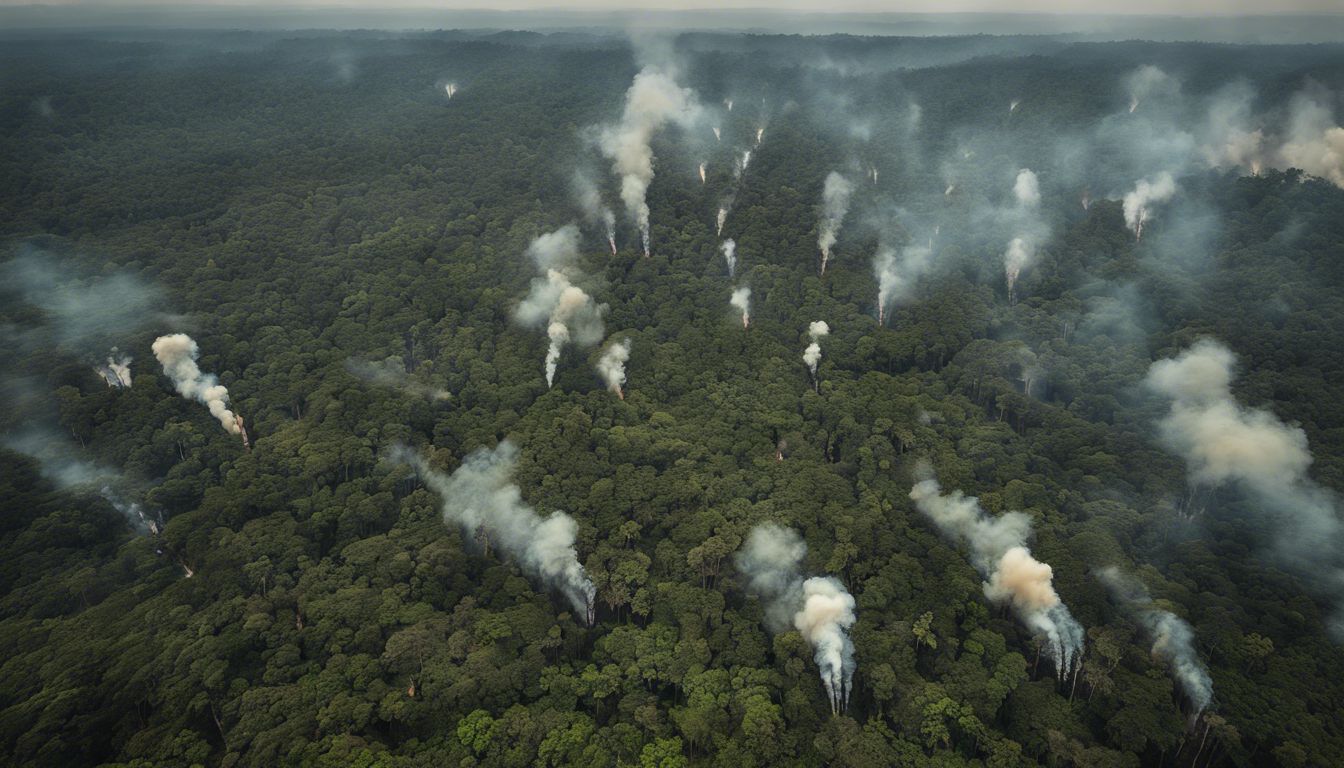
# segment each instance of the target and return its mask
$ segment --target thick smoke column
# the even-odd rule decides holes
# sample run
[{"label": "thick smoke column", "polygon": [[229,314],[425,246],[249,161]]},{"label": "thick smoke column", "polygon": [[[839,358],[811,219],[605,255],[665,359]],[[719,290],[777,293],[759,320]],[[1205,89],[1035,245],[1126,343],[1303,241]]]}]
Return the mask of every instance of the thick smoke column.
[{"label": "thick smoke column", "polygon": [[1171,200],[1176,191],[1176,185],[1171,173],[1163,172],[1152,180],[1142,179],[1137,182],[1135,189],[1125,195],[1123,199],[1123,209],[1126,225],[1136,233],[1136,239],[1141,239],[1144,224],[1151,218],[1151,206]]},{"label": "thick smoke column", "polygon": [[562,348],[572,340],[583,346],[592,346],[600,341],[604,332],[600,309],[586,292],[571,283],[565,270],[573,271],[572,264],[578,253],[578,230],[571,224],[559,230],[539,236],[529,245],[528,254],[539,267],[546,270],[545,276],[533,279],[529,294],[515,311],[515,318],[526,327],[546,327],[550,343],[545,361],[545,369],[548,388],[552,385]]},{"label": "thick smoke column", "polygon": [[742,287],[734,290],[730,299],[730,304],[741,311],[742,323],[744,328],[749,327],[750,317],[750,296],[751,292],[749,287]]},{"label": "thick smoke column", "polygon": [[826,690],[833,714],[839,714],[847,709],[855,666],[853,645],[847,632],[856,620],[854,599],[839,580],[832,577],[803,578],[800,569],[808,548],[794,531],[767,523],[754,527],[736,559],[739,570],[747,577],[749,590],[763,599],[767,625],[771,632],[780,632],[792,625],[812,647],[823,685]]},{"label": "thick smoke column", "polygon": [[592,224],[603,226],[612,255],[617,255],[615,239],[615,216],[611,209],[603,202],[601,194],[592,180],[584,172],[576,171],[572,178],[572,189],[576,200],[587,221]]},{"label": "thick smoke column", "polygon": [[874,261],[874,271],[879,281],[878,306],[878,317],[879,325],[884,325],[888,311],[893,307],[908,300],[912,294],[915,283],[928,269],[931,264],[933,252],[931,248],[923,245],[912,245],[902,249],[899,255],[893,250],[884,246],[880,247]]},{"label": "thick smoke column", "polygon": [[602,356],[597,364],[597,370],[611,391],[618,395],[619,399],[624,399],[622,387],[626,380],[625,365],[629,358],[631,347],[631,341],[628,337],[609,346]]},{"label": "thick smoke column", "polygon": [[641,233],[645,256],[650,254],[650,213],[646,200],[647,190],[654,176],[653,155],[650,142],[654,133],[671,120],[686,126],[695,120],[700,109],[691,90],[678,86],[671,74],[647,67],[636,75],[627,95],[622,121],[603,130],[599,143],[602,153],[613,161],[613,170],[621,179],[621,196],[626,209],[635,221]]},{"label": "thick smoke column", "polygon": [[578,560],[575,543],[578,526],[570,516],[558,510],[545,519],[523,501],[519,488],[511,481],[519,451],[510,441],[503,441],[495,450],[481,449],[470,454],[450,477],[434,469],[416,452],[401,445],[392,452],[392,459],[411,464],[427,486],[441,497],[444,522],[460,527],[465,538],[473,538],[483,532],[490,542],[516,560],[522,570],[563,594],[589,625],[593,625],[595,588]]},{"label": "thick smoke column", "polygon": [[163,367],[164,372],[172,381],[176,390],[183,396],[203,403],[226,431],[246,438],[241,418],[228,409],[229,393],[213,374],[203,374],[196,362],[200,352],[197,343],[184,333],[161,336],[151,346],[154,354]]},{"label": "thick smoke column", "polygon": [[832,171],[826,177],[823,190],[822,216],[819,225],[818,243],[821,253],[821,273],[823,276],[831,254],[831,248],[835,244],[838,232],[848,209],[853,189],[853,184],[836,172]]},{"label": "thick smoke column", "polygon": [[[1234,484],[1253,495],[1258,503],[1256,511],[1267,515],[1267,527],[1273,530],[1280,555],[1290,567],[1338,604],[1344,599],[1344,571],[1339,554],[1344,547],[1344,534],[1334,494],[1316,484],[1307,474],[1312,458],[1303,429],[1286,424],[1268,410],[1242,407],[1230,391],[1236,356],[1217,340],[1203,339],[1175,358],[1153,362],[1144,381],[1147,387],[1171,400],[1170,412],[1157,424],[1162,444],[1186,461],[1190,485],[1196,490]],[[1337,610],[1332,622],[1332,631],[1344,638],[1344,616]]]},{"label": "thick smoke column", "polygon": [[1016,284],[1020,276],[1021,271],[1034,260],[1035,253],[1034,249],[1026,239],[1021,237],[1016,237],[1011,241],[1003,256],[1005,271],[1005,276],[1010,303],[1016,302]]},{"label": "thick smoke column", "polygon": [[824,321],[814,321],[809,326],[808,334],[811,342],[804,352],[803,358],[814,380],[814,386],[817,386],[817,369],[821,356],[820,340],[829,334],[830,330],[828,324]]},{"label": "thick smoke column", "polygon": [[917,472],[925,477],[915,484],[910,494],[920,512],[930,519],[947,538],[967,542],[973,564],[987,580],[983,585],[984,595],[993,602],[1010,604],[1025,626],[1045,641],[1058,674],[1062,677],[1073,674],[1080,663],[1084,634],[1053,588],[1051,567],[1036,560],[1025,545],[1031,529],[1030,519],[1022,512],[1008,512],[997,518],[988,517],[975,498],[965,496],[958,490],[944,497],[930,467],[924,466]]},{"label": "thick smoke column", "polygon": [[95,366],[95,370],[111,388],[129,388],[132,384],[130,365],[133,359],[128,355],[123,354],[114,346],[108,356],[105,364]]},{"label": "thick smoke column", "polygon": [[730,238],[721,243],[720,249],[724,256],[727,265],[729,278],[733,277],[735,273],[736,261],[736,257],[735,252],[736,244],[734,240]]},{"label": "thick smoke column", "polygon": [[1151,656],[1168,663],[1172,675],[1190,702],[1193,718],[1197,718],[1212,702],[1213,686],[1209,673],[1194,648],[1194,634],[1189,624],[1171,612],[1155,607],[1145,587],[1135,579],[1124,574],[1117,567],[1106,567],[1097,572],[1098,579],[1107,587],[1114,599],[1138,619],[1152,641]]}]

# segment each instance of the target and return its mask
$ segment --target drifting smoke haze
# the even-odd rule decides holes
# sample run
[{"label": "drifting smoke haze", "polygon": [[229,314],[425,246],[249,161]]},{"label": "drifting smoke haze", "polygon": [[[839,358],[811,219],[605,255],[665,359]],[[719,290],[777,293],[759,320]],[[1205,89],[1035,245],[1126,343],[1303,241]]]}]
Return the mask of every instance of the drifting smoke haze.
[{"label": "drifting smoke haze", "polygon": [[1151,640],[1151,656],[1167,663],[1174,678],[1190,703],[1193,716],[1197,716],[1211,705],[1213,694],[1213,685],[1210,675],[1194,648],[1194,634],[1189,624],[1171,612],[1156,607],[1143,584],[1112,566],[1098,570],[1097,576],[1117,602],[1129,613],[1137,619]]},{"label": "drifting smoke haze", "polygon": [[808,548],[795,531],[766,523],[753,528],[736,559],[738,569],[747,579],[748,591],[760,597],[763,603],[766,623],[771,632],[778,633],[791,627],[799,632],[813,649],[820,676],[834,715],[847,709],[855,666],[853,645],[847,632],[856,620],[854,599],[839,580],[832,577],[813,577],[804,579],[800,570]]},{"label": "drifting smoke haze", "polygon": [[734,240],[730,238],[721,243],[720,249],[724,257],[728,272],[730,278],[735,276],[735,272],[737,260],[735,254],[736,244]]},{"label": "drifting smoke haze", "polygon": [[1125,82],[1125,87],[1130,99],[1128,109],[1128,113],[1134,113],[1144,101],[1151,95],[1175,96],[1179,94],[1179,83],[1158,67],[1151,65],[1143,65],[1126,77]]},{"label": "drifting smoke haze", "polygon": [[558,511],[544,518],[523,501],[520,490],[511,480],[517,462],[518,450],[511,442],[505,441],[493,450],[480,449],[467,456],[460,467],[449,476],[435,470],[418,453],[404,446],[396,446],[389,455],[393,460],[410,464],[428,487],[441,497],[444,522],[459,527],[465,540],[473,540],[482,532],[494,546],[514,560],[524,572],[565,596],[576,611],[589,625],[593,624],[595,588],[578,560],[575,544],[578,525],[569,515]]},{"label": "drifting smoke haze", "polygon": [[818,245],[821,253],[821,273],[824,273],[844,218],[847,213],[853,191],[853,184],[838,173],[831,171],[826,178],[823,186],[822,213],[819,223]]},{"label": "drifting smoke haze", "polygon": [[750,299],[751,291],[749,287],[742,287],[734,290],[730,298],[730,305],[740,310],[742,323],[744,328],[749,327],[750,317]]},{"label": "drifting smoke haze", "polygon": [[1268,410],[1243,407],[1230,392],[1237,357],[1219,341],[1204,338],[1174,358],[1153,362],[1144,381],[1147,387],[1170,401],[1170,411],[1157,424],[1161,443],[1186,462],[1190,485],[1195,489],[1234,485],[1252,496],[1256,511],[1267,515],[1278,552],[1285,563],[1337,604],[1331,627],[1337,636],[1344,637],[1344,569],[1340,554],[1344,541],[1335,494],[1313,482],[1307,473],[1312,460],[1304,430],[1286,424]]},{"label": "drifting smoke haze", "polygon": [[1081,660],[1084,632],[1054,590],[1051,566],[1036,560],[1025,545],[1031,531],[1030,519],[1022,512],[1009,512],[992,519],[980,508],[977,500],[958,491],[943,496],[930,466],[922,465],[910,494],[920,512],[930,519],[945,537],[967,544],[972,564],[986,579],[983,585],[984,595],[993,602],[1011,605],[1016,615],[1031,632],[1043,639],[1058,673],[1062,677],[1073,674]]},{"label": "drifting smoke haze", "polygon": [[402,359],[397,356],[392,356],[380,361],[371,361],[352,359],[345,361],[345,368],[353,375],[373,385],[399,390],[413,396],[438,401],[448,400],[453,396],[444,388],[434,386],[418,381],[408,372]]},{"label": "drifting smoke haze", "polygon": [[515,320],[525,327],[545,327],[550,342],[544,364],[547,387],[552,386],[562,350],[571,341],[585,347],[590,347],[600,342],[603,335],[602,310],[585,291],[571,283],[568,273],[579,274],[573,263],[578,259],[579,232],[572,224],[542,235],[530,244],[527,253],[545,276],[533,279],[529,293],[514,313]]},{"label": "drifting smoke haze", "polygon": [[898,251],[881,245],[874,260],[874,271],[879,283],[878,304],[879,324],[884,324],[891,310],[909,301],[913,296],[914,287],[918,279],[931,267],[933,254],[932,249],[924,245],[910,245]]},{"label": "drifting smoke haze", "polygon": [[809,370],[815,382],[817,374],[817,368],[821,358],[820,340],[829,334],[830,329],[826,321],[814,321],[809,326],[808,334],[810,339],[810,343],[804,352],[803,359]]},{"label": "drifting smoke haze", "polygon": [[1010,302],[1016,300],[1016,287],[1022,271],[1033,264],[1036,254],[1036,242],[1044,237],[1044,226],[1040,219],[1039,212],[1041,197],[1038,178],[1034,172],[1028,169],[1020,169],[1016,177],[1013,188],[1015,207],[1010,215],[1016,232],[1003,256],[1005,277]]},{"label": "drifting smoke haze", "polygon": [[624,400],[623,387],[626,380],[625,365],[629,358],[631,347],[631,341],[628,337],[610,345],[602,355],[597,364],[597,370],[609,389]]},{"label": "drifting smoke haze", "polygon": [[229,394],[227,388],[219,384],[216,375],[203,373],[197,365],[199,350],[197,343],[187,335],[181,333],[159,336],[152,345],[153,352],[179,394],[204,404],[227,432],[237,435],[242,433],[241,421],[229,408]]},{"label": "drifting smoke haze", "polygon": [[612,210],[603,202],[601,194],[593,180],[584,172],[576,170],[571,179],[571,187],[575,200],[585,219],[591,225],[601,227],[613,255],[616,255],[615,230],[615,216]]},{"label": "drifting smoke haze", "polygon": [[638,227],[646,256],[650,254],[650,212],[646,200],[647,190],[654,177],[654,158],[650,143],[654,134],[670,122],[686,127],[693,125],[700,115],[701,109],[692,91],[677,84],[674,73],[668,68],[649,65],[637,74],[627,93],[623,116],[618,124],[604,128],[599,137],[599,149],[612,163],[613,171],[621,180],[621,197],[626,210]]},{"label": "drifting smoke haze", "polygon": [[1152,179],[1142,179],[1137,182],[1135,188],[1123,197],[1123,211],[1126,224],[1135,234],[1137,238],[1141,239],[1144,226],[1153,216],[1154,206],[1169,201],[1177,191],[1175,180],[1169,172],[1162,172]]}]

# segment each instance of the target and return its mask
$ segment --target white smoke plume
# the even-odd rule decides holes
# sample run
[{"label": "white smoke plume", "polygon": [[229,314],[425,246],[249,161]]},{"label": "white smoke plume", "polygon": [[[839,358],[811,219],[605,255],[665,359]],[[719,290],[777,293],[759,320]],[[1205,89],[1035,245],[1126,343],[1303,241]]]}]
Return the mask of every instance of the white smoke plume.
[{"label": "white smoke plume", "polygon": [[132,361],[131,357],[120,352],[117,348],[113,346],[104,364],[95,366],[95,370],[104,380],[110,388],[129,388],[132,384],[132,378],[130,368]]},{"label": "white smoke plume", "polygon": [[968,544],[972,564],[986,579],[983,585],[984,595],[993,602],[1009,604],[1023,624],[1037,636],[1043,638],[1060,678],[1073,674],[1081,660],[1084,633],[1054,590],[1051,566],[1035,560],[1025,543],[1031,532],[1030,518],[1020,512],[1009,512],[993,519],[983,511],[974,497],[967,497],[958,490],[944,496],[929,466],[921,466],[916,475],[922,477],[909,492],[918,509],[936,525],[945,537]]},{"label": "white smoke plume", "polygon": [[730,278],[735,275],[736,261],[736,253],[735,255],[736,244],[734,240],[730,238],[725,240],[721,244],[720,249],[726,261],[728,272]]},{"label": "white smoke plume", "polygon": [[402,357],[391,356],[381,361],[373,361],[349,359],[345,363],[345,368],[353,375],[371,384],[399,390],[413,396],[438,401],[451,400],[452,394],[444,388],[430,385],[416,379],[407,371]]},{"label": "white smoke plume", "polygon": [[703,162],[698,165],[698,172],[702,185],[706,183],[706,166]]},{"label": "white smoke plume", "polygon": [[734,290],[730,299],[730,304],[741,311],[742,324],[744,328],[749,327],[750,317],[750,297],[751,291],[749,287],[741,287]]},{"label": "white smoke plume", "polygon": [[1014,113],[1020,104],[1020,100],[1016,99],[1010,100],[1010,105],[1009,110],[1010,114]]},{"label": "white smoke plume", "polygon": [[889,311],[911,299],[916,281],[931,267],[933,252],[931,248],[923,245],[910,245],[898,252],[886,246],[880,246],[874,261],[874,271],[879,282],[878,305],[878,325],[884,325]]},{"label": "white smoke plume", "polygon": [[612,210],[603,202],[601,194],[596,185],[585,173],[576,170],[572,178],[571,187],[576,201],[585,218],[590,224],[602,227],[613,255],[617,253],[615,238],[615,216]]},{"label": "white smoke plume", "polygon": [[733,109],[733,105],[734,103],[732,99],[725,99],[724,103],[728,111],[731,112]]},{"label": "white smoke plume", "polygon": [[732,201],[731,199],[724,202],[724,204],[719,208],[716,219],[716,235],[721,235],[723,227],[730,209]]},{"label": "white smoke plume", "polygon": [[450,101],[455,95],[458,89],[457,85],[451,82],[444,85],[446,96]]},{"label": "white smoke plume", "polygon": [[1022,272],[1034,262],[1036,254],[1036,240],[1045,228],[1040,220],[1038,211],[1041,200],[1039,182],[1035,173],[1029,169],[1020,169],[1016,177],[1013,190],[1016,206],[1010,216],[1017,233],[1010,242],[1003,255],[1005,278],[1010,304],[1016,301],[1016,286]]},{"label": "white smoke plume", "polygon": [[741,155],[737,158],[734,168],[734,175],[735,179],[740,179],[747,169],[749,165],[752,155],[751,150],[744,150]]},{"label": "white smoke plume", "polygon": [[1153,206],[1169,201],[1177,191],[1175,180],[1169,172],[1162,172],[1152,179],[1140,179],[1133,190],[1123,197],[1123,210],[1126,224],[1136,235],[1136,239],[1141,239],[1144,225],[1151,218]]},{"label": "white smoke plume", "polygon": [[[1213,339],[1202,339],[1176,357],[1152,363],[1145,380],[1146,387],[1170,400],[1170,410],[1158,423],[1158,434],[1163,445],[1186,461],[1190,485],[1197,490],[1231,484],[1252,495],[1258,512],[1265,515],[1281,557],[1319,592],[1328,594],[1337,604],[1344,604],[1344,568],[1339,554],[1344,546],[1344,529],[1334,494],[1314,482],[1307,474],[1312,458],[1303,429],[1286,424],[1267,409],[1247,408],[1238,403],[1230,388],[1237,357],[1225,345]],[[1331,626],[1338,636],[1344,637],[1344,611],[1337,611]]]},{"label": "white smoke plume", "polygon": [[1015,237],[1010,243],[1003,257],[1005,272],[1005,277],[1008,290],[1010,303],[1016,302],[1016,284],[1023,269],[1034,261],[1035,250],[1028,240],[1022,237]]},{"label": "white smoke plume", "polygon": [[1038,207],[1041,199],[1038,179],[1035,173],[1028,169],[1021,169],[1016,177],[1014,187],[1014,195],[1018,205],[1023,208],[1033,208]]},{"label": "white smoke plume", "polygon": [[769,523],[754,526],[736,560],[738,568],[747,578],[748,590],[763,599],[767,626],[771,632],[779,632],[791,627],[797,630],[811,646],[834,715],[845,712],[850,696],[855,665],[853,644],[847,632],[856,620],[854,599],[839,580],[832,577],[802,578],[801,567],[807,551],[806,545],[794,531]]},{"label": "white smoke plume", "polygon": [[809,325],[808,334],[811,342],[804,351],[803,359],[816,383],[817,367],[821,358],[820,340],[829,334],[830,329],[826,321],[814,321]]},{"label": "white smoke plume", "polygon": [[1307,173],[1327,180],[1339,187],[1344,187],[1344,128],[1336,124],[1329,109],[1304,94],[1299,94],[1293,101],[1288,138],[1279,151],[1284,166],[1299,168]]},{"label": "white smoke plume", "polygon": [[714,126],[712,129],[716,139],[716,141],[721,141],[721,130],[719,126]]},{"label": "white smoke plume", "polygon": [[623,386],[626,380],[625,365],[629,358],[631,347],[631,341],[628,337],[618,342],[610,345],[603,354],[596,366],[598,372],[607,385],[608,389],[617,394],[620,399],[624,399]]},{"label": "white smoke plume", "polygon": [[1158,67],[1150,65],[1143,65],[1129,75],[1125,81],[1125,86],[1130,98],[1128,111],[1133,114],[1149,95],[1166,94],[1171,94],[1177,91],[1179,86],[1177,82]]},{"label": "white smoke plume", "polygon": [[434,469],[418,453],[404,446],[393,448],[391,459],[411,464],[424,483],[442,498],[442,512],[445,522],[459,527],[465,538],[474,539],[483,533],[491,544],[515,560],[523,571],[564,595],[589,626],[594,623],[594,598],[597,591],[579,562],[575,546],[578,525],[569,515],[558,511],[544,518],[523,500],[519,488],[511,480],[517,461],[518,449],[506,439],[493,450],[480,449],[467,456],[460,467],[448,477]]},{"label": "white smoke plume", "polygon": [[538,237],[529,245],[527,254],[546,275],[533,279],[528,297],[515,309],[514,318],[525,327],[546,327],[550,343],[545,360],[544,367],[548,388],[552,385],[563,347],[571,341],[587,347],[598,343],[604,334],[601,309],[586,292],[571,283],[569,273],[578,274],[573,265],[578,255],[578,230],[572,224]]},{"label": "white smoke plume", "polygon": [[819,224],[818,245],[821,252],[821,274],[824,275],[826,267],[831,255],[831,249],[835,243],[843,220],[848,210],[853,189],[853,184],[837,172],[831,171],[826,178],[823,186],[822,213]]},{"label": "white smoke plume", "polygon": [[213,374],[205,374],[199,368],[196,361],[199,355],[198,344],[187,335],[178,333],[158,337],[152,345],[153,352],[180,395],[203,403],[228,433],[239,435],[243,434],[241,419],[229,409],[229,393]]},{"label": "white smoke plume", "polygon": [[1156,607],[1142,583],[1113,566],[1097,570],[1097,577],[1108,589],[1115,600],[1138,620],[1152,641],[1151,656],[1167,663],[1174,678],[1191,704],[1193,717],[1197,717],[1211,705],[1213,694],[1213,684],[1210,676],[1194,647],[1194,633],[1189,624],[1171,612]]},{"label": "white smoke plume", "polygon": [[700,114],[700,107],[692,91],[678,85],[671,74],[653,67],[646,67],[635,76],[633,83],[627,92],[624,112],[620,123],[607,127],[601,132],[599,147],[603,154],[613,162],[613,171],[621,178],[621,197],[627,211],[639,228],[646,257],[650,252],[650,213],[646,200],[646,193],[654,175],[653,153],[650,144],[653,135],[670,121],[686,126],[694,122]]},{"label": "white smoke plume", "polygon": [[756,130],[755,137],[755,143],[758,147],[762,143],[763,137],[764,127],[760,127]]}]

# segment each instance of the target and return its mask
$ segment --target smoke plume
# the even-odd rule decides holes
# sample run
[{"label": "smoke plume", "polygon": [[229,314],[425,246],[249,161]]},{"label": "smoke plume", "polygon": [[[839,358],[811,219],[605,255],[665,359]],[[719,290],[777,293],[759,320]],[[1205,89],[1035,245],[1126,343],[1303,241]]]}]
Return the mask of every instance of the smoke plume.
[{"label": "smoke plume", "polygon": [[802,578],[801,567],[808,548],[794,531],[767,523],[754,527],[736,559],[738,569],[746,576],[749,591],[759,596],[764,603],[766,623],[771,632],[779,632],[793,626],[813,648],[820,675],[834,715],[846,711],[855,667],[853,644],[847,632],[856,620],[854,599],[839,580],[832,577]]},{"label": "smoke plume", "polygon": [[95,370],[104,380],[110,388],[129,388],[132,384],[130,365],[133,358],[120,352],[117,348],[113,347],[108,356],[105,363],[95,366]]},{"label": "smoke plume", "polygon": [[1178,83],[1158,67],[1151,65],[1145,65],[1138,68],[1126,78],[1125,86],[1130,98],[1128,111],[1133,114],[1149,95],[1166,94],[1172,94],[1178,90]]},{"label": "smoke plume", "polygon": [[586,347],[599,343],[603,335],[602,310],[585,291],[571,283],[568,273],[579,274],[573,265],[578,255],[578,231],[572,224],[538,237],[529,245],[527,254],[546,275],[533,279],[528,295],[515,311],[515,319],[525,327],[545,327],[550,342],[544,364],[547,386],[552,386],[559,359],[564,346],[572,341]]},{"label": "smoke plume", "polygon": [[751,291],[749,287],[742,287],[734,290],[730,299],[730,304],[741,311],[742,324],[744,328],[749,327],[750,317],[750,297]]},{"label": "smoke plume", "polygon": [[371,384],[399,390],[415,397],[421,397],[437,401],[449,400],[452,396],[450,392],[443,388],[430,385],[417,380],[407,371],[404,361],[398,356],[391,356],[381,361],[372,361],[349,359],[345,362],[345,368],[353,375]]},{"label": "smoke plume", "polygon": [[1136,233],[1136,239],[1141,239],[1144,225],[1151,218],[1153,205],[1168,201],[1175,195],[1176,189],[1175,180],[1169,172],[1162,172],[1153,179],[1140,179],[1133,190],[1123,197],[1123,209],[1126,225]]},{"label": "smoke plume", "polygon": [[196,361],[199,355],[198,343],[185,334],[178,333],[158,337],[153,343],[152,350],[179,394],[204,404],[227,432],[238,435],[243,433],[241,419],[229,409],[229,393],[213,374],[205,374],[199,368]]},{"label": "smoke plume", "polygon": [[571,186],[575,199],[587,222],[592,225],[602,227],[613,255],[617,253],[615,241],[615,216],[612,210],[603,202],[601,194],[596,185],[587,174],[576,170],[572,178]]},{"label": "smoke plume", "polygon": [[930,466],[924,465],[918,471],[919,479],[910,493],[918,509],[936,525],[944,536],[968,544],[972,564],[987,579],[983,586],[984,595],[993,602],[1010,605],[1023,624],[1044,641],[1060,678],[1074,673],[1081,659],[1084,633],[1054,590],[1051,567],[1036,560],[1025,545],[1031,531],[1030,519],[1022,512],[1009,512],[992,519],[980,508],[977,500],[958,491],[944,496]]},{"label": "smoke plume", "polygon": [[628,337],[609,346],[602,356],[597,364],[597,370],[611,391],[618,395],[619,399],[624,399],[622,387],[626,380],[625,365],[629,358],[632,343]]},{"label": "smoke plume", "polygon": [[752,155],[751,150],[744,150],[736,161],[734,169],[734,179],[740,179],[747,169],[749,165]]},{"label": "smoke plume", "polygon": [[878,317],[879,325],[883,325],[890,310],[912,298],[915,283],[928,269],[932,261],[932,249],[922,245],[912,245],[904,248],[898,253],[887,246],[880,246],[874,261],[874,271],[879,282],[878,305]]},{"label": "smoke plume", "polygon": [[595,588],[578,560],[575,544],[578,525],[569,515],[558,511],[544,518],[523,501],[519,488],[511,480],[517,461],[518,449],[507,439],[493,450],[480,449],[467,456],[460,467],[448,477],[434,469],[416,452],[404,446],[393,448],[391,459],[411,464],[426,486],[442,497],[442,516],[446,523],[458,526],[466,538],[472,539],[483,533],[490,543],[515,560],[523,571],[564,595],[589,626],[593,624]]},{"label": "smoke plume", "polygon": [[722,204],[717,213],[716,220],[716,235],[721,235],[728,214],[732,204],[732,200],[730,197]]},{"label": "smoke plume", "polygon": [[1044,229],[1039,217],[1039,209],[1041,197],[1037,176],[1030,169],[1020,169],[1016,177],[1013,190],[1016,206],[1010,216],[1017,233],[1010,242],[1003,256],[1006,283],[1010,303],[1016,302],[1016,286],[1021,273],[1034,262],[1036,254],[1036,241]]},{"label": "smoke plume", "polygon": [[1156,607],[1143,584],[1112,566],[1097,571],[1097,578],[1107,587],[1113,598],[1138,620],[1152,641],[1151,656],[1168,663],[1172,675],[1191,704],[1192,716],[1196,717],[1210,706],[1213,694],[1212,681],[1206,668],[1195,651],[1193,631],[1188,623],[1174,614]]},{"label": "smoke plume", "polygon": [[1309,174],[1323,178],[1340,187],[1344,187],[1344,128],[1335,123],[1329,109],[1304,94],[1299,94],[1293,101],[1288,139],[1279,151],[1285,165],[1299,168]]},{"label": "smoke plume", "polygon": [[735,273],[736,261],[736,257],[735,252],[736,244],[734,240],[730,238],[722,242],[720,248],[726,261],[729,278],[733,277]]},{"label": "smoke plume", "polygon": [[821,252],[821,274],[824,274],[828,262],[840,228],[848,209],[853,189],[852,183],[838,173],[831,171],[826,178],[823,190],[822,215],[819,224],[818,244]]},{"label": "smoke plume", "polygon": [[808,334],[811,342],[805,350],[803,358],[816,384],[817,368],[821,358],[820,340],[829,334],[830,330],[828,324],[824,321],[813,321],[809,326]]}]

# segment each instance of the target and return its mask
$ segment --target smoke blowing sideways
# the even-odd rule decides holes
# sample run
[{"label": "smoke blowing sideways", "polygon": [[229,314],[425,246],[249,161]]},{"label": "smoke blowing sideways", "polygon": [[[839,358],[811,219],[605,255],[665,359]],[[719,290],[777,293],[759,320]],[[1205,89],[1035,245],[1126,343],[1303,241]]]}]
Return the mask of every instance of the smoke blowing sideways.
[{"label": "smoke blowing sideways", "polygon": [[197,343],[187,335],[179,333],[158,337],[152,345],[153,352],[163,367],[164,373],[170,378],[179,394],[204,404],[225,430],[241,437],[246,446],[248,441],[242,418],[229,409],[229,393],[213,374],[206,374],[201,371],[196,362],[200,352]]}]

